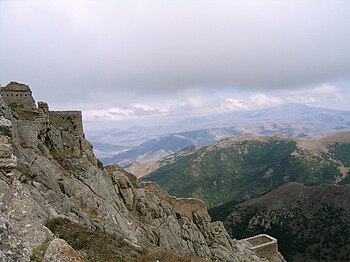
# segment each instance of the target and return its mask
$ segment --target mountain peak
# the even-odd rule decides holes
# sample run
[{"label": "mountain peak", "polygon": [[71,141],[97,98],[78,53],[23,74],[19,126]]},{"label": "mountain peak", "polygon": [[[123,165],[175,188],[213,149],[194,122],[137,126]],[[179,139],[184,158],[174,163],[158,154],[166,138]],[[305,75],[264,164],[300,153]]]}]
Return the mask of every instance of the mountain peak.
[{"label": "mountain peak", "polygon": [[[92,261],[141,261],[167,260],[172,261],[202,261],[207,259],[225,261],[237,260],[264,261],[235,240],[231,239],[221,223],[211,223],[204,203],[200,200],[171,198],[166,192],[140,185],[133,176],[119,167],[106,167],[94,156],[91,144],[85,139],[79,111],[49,111],[48,106],[42,103],[38,108],[30,101],[32,108],[25,108],[17,105],[28,103],[24,96],[0,96],[1,109],[0,130],[0,220],[7,225],[0,230],[0,257],[6,261],[29,261],[33,259],[40,261],[72,260],[81,261],[80,253]],[[30,91],[25,87],[11,84],[5,92]]]}]

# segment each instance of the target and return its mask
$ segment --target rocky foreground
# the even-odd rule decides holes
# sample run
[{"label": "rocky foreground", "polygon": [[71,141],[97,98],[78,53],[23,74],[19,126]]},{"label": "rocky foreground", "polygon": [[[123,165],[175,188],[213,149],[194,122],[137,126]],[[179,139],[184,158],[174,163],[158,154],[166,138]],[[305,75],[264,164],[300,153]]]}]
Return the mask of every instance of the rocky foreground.
[{"label": "rocky foreground", "polygon": [[[1,88],[0,111],[0,261],[69,261],[157,261],[235,261],[267,261],[257,256],[229,236],[221,222],[211,223],[205,203],[194,199],[177,199],[169,195],[154,183],[138,184],[134,176],[116,166],[104,167],[94,155],[91,144],[85,139],[82,127],[80,112],[52,112],[46,103],[40,102],[36,107],[28,86],[12,82],[7,86]],[[276,261],[284,261],[280,256],[276,256]]]}]

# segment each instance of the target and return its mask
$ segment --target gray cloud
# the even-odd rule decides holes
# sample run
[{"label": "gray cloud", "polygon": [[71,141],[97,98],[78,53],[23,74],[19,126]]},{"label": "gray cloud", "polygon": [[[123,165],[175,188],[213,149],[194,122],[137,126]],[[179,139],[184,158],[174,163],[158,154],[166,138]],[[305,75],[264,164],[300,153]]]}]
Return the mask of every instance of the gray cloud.
[{"label": "gray cloud", "polygon": [[78,101],[93,103],[97,101],[116,101],[127,104],[148,97],[167,96],[192,89],[211,91],[223,89],[245,90],[290,89],[350,79],[350,3],[346,1],[201,1],[55,1],[0,1],[0,83],[5,84],[12,79],[30,84],[39,99],[51,100],[55,103]]}]

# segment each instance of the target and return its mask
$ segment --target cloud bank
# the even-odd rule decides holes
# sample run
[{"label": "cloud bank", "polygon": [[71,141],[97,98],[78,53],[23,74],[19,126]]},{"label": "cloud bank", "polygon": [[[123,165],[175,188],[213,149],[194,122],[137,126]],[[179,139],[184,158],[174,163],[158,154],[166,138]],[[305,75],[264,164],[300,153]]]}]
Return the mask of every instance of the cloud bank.
[{"label": "cloud bank", "polygon": [[48,98],[58,105],[64,101],[86,103],[92,103],[98,100],[113,103],[142,103],[144,97],[158,99],[194,90],[198,93],[224,90],[265,92],[266,90],[297,89],[350,79],[350,5],[349,1],[188,1],[1,1],[0,6],[0,81],[3,85],[12,79],[28,83],[34,88],[39,98]]},{"label": "cloud bank", "polygon": [[121,108],[117,107],[106,108],[89,110],[85,110],[83,115],[86,122],[126,121],[130,120],[157,119],[167,118],[168,119],[186,116],[191,116],[206,115],[212,113],[218,113],[259,109],[291,103],[305,104],[311,106],[323,107],[330,104],[345,105],[350,97],[350,91],[346,92],[337,88],[337,87],[326,84],[313,88],[293,91],[289,90],[283,90],[279,92],[273,92],[273,94],[261,93],[256,93],[250,94],[244,97],[213,97],[210,99],[206,96],[198,96],[180,100],[169,100],[162,103],[152,104],[136,104]]}]

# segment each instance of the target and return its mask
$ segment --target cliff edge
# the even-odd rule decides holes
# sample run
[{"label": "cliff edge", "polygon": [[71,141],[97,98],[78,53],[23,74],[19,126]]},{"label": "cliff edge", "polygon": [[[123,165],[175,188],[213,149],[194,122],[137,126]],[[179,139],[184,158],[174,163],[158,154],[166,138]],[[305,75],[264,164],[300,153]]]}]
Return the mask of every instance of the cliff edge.
[{"label": "cliff edge", "polygon": [[93,153],[91,144],[85,139],[80,111],[51,111],[46,103],[40,101],[37,107],[29,87],[12,81],[8,86],[0,88],[0,179],[0,261],[79,261],[148,261],[152,260],[183,261],[268,261],[256,255],[228,235],[221,222],[211,223],[204,203],[194,199],[176,199],[154,184],[139,185],[134,176],[117,166],[103,166]]}]

